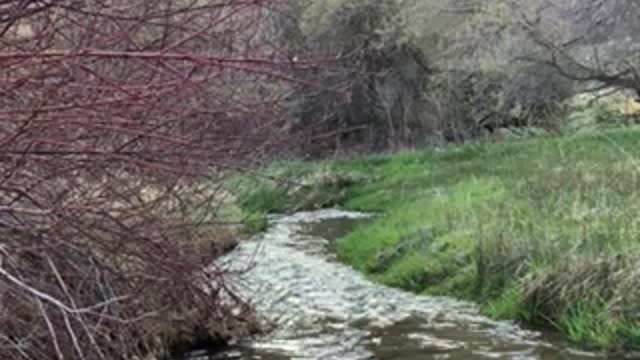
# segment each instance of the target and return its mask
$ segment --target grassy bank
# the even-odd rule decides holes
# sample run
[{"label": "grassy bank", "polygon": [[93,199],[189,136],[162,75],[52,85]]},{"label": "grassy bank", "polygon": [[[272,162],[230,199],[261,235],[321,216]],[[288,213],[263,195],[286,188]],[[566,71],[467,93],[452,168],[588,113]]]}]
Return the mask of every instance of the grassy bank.
[{"label": "grassy bank", "polygon": [[[382,156],[312,163],[291,163],[274,165],[262,172],[263,178],[238,182],[239,202],[256,223],[267,212],[334,205],[350,209],[381,213],[376,219],[339,241],[338,250],[342,260],[382,283],[420,293],[454,296],[478,301],[488,315],[502,319],[513,319],[556,328],[574,341],[608,349],[640,347],[640,172],[640,130],[626,129],[595,134],[464,146],[438,151],[411,152]],[[293,180],[288,183],[270,181],[263,176]]]}]

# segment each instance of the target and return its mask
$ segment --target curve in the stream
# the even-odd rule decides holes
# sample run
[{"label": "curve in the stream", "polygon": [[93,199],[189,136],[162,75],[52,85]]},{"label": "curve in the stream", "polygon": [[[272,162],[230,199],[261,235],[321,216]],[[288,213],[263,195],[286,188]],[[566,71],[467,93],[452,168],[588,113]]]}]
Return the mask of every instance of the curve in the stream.
[{"label": "curve in the stream", "polygon": [[598,358],[596,354],[576,351],[563,342],[554,341],[540,333],[523,329],[512,323],[493,321],[481,315],[473,304],[446,298],[419,296],[374,283],[352,268],[335,261],[330,240],[308,233],[309,224],[321,224],[339,219],[356,220],[368,217],[364,214],[332,210],[322,210],[272,218],[269,230],[254,239],[244,242],[223,260],[230,268],[237,270],[250,267],[237,281],[240,294],[251,299],[259,312],[275,325],[275,330],[260,339],[241,344],[237,348],[216,356],[217,359],[258,359],[269,360],[292,359],[354,360],[358,359],[403,360],[432,359],[564,359],[577,360]]}]

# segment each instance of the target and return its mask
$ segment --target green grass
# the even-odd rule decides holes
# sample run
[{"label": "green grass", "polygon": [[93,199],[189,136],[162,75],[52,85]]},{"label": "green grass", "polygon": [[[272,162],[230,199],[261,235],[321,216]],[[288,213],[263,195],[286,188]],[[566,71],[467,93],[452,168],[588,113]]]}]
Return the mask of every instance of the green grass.
[{"label": "green grass", "polygon": [[285,213],[323,208],[340,204],[345,198],[347,189],[363,182],[364,176],[356,172],[344,171],[336,172],[326,164],[318,163],[289,162],[272,164],[268,167],[260,169],[252,175],[242,174],[232,177],[226,181],[225,188],[236,196],[236,203],[242,210],[242,219],[246,232],[253,233],[264,230],[267,225],[266,216],[271,213]]},{"label": "green grass", "polygon": [[535,312],[535,309],[530,309],[523,307],[524,299],[524,295],[521,288],[518,286],[508,286],[503,288],[500,295],[489,300],[483,305],[483,311],[488,315],[495,319],[504,320],[517,319],[526,320],[530,320]]},{"label": "green grass", "polygon": [[640,324],[610,316],[604,309],[606,308],[606,303],[587,302],[583,301],[578,301],[562,313],[559,319],[558,327],[564,331],[571,340],[582,343],[590,344],[597,347],[610,347],[611,344],[619,343],[623,346],[633,347],[640,343]]},{"label": "green grass", "polygon": [[[354,181],[307,181],[306,195],[313,193],[312,204],[341,206],[348,209],[376,212],[380,215],[338,242],[338,257],[378,282],[420,293],[455,296],[478,301],[488,315],[555,327],[574,341],[608,349],[630,348],[640,346],[640,157],[640,129],[626,129],[554,138],[541,138],[494,144],[479,144],[448,148],[440,151],[420,151],[313,163],[277,164],[264,171],[294,179],[350,178]],[[263,183],[264,187],[244,193],[241,205],[255,214],[299,208],[300,192],[283,191],[279,185]],[[325,195],[331,201],[321,201]]]}]

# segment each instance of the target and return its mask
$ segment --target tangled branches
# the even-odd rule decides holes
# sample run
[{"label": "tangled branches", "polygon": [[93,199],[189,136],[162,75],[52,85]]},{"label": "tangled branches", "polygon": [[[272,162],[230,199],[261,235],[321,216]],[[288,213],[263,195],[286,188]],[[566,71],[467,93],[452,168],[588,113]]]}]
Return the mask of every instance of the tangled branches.
[{"label": "tangled branches", "polygon": [[279,104],[292,77],[290,65],[271,36],[275,21],[267,7],[276,5],[274,0],[92,0],[10,0],[0,1],[0,359],[128,359],[168,348],[171,339],[200,335],[224,336],[250,330],[251,315],[245,304],[227,288],[223,269],[203,270],[221,251],[206,241],[216,236],[215,205],[220,203],[218,192],[202,183],[220,178],[222,170],[251,160],[273,148],[284,122]]}]

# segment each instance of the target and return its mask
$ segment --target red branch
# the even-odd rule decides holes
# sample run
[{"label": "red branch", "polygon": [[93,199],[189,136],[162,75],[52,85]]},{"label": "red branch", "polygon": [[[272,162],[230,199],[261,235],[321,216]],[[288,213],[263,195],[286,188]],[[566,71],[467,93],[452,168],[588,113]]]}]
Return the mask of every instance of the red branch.
[{"label": "red branch", "polygon": [[223,204],[223,194],[217,184],[225,174],[215,169],[245,164],[277,146],[286,123],[282,103],[294,83],[303,83],[294,72],[314,65],[283,59],[276,36],[277,14],[267,10],[280,4],[275,0],[186,1],[182,0],[104,0],[85,2],[66,0],[0,0],[0,359],[131,359],[151,351],[162,351],[177,338],[207,335],[235,335],[248,331],[252,316],[245,304],[228,290],[223,269],[202,270],[221,254],[221,228],[215,211]]}]

